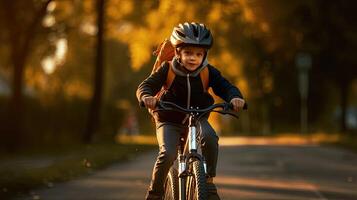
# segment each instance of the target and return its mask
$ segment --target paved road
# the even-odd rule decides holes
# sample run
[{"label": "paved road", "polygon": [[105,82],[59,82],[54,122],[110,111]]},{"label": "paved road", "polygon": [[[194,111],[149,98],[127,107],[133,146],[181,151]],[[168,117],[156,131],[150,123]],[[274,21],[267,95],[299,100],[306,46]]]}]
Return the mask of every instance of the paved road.
[{"label": "paved road", "polygon": [[[220,151],[218,176],[215,180],[221,196],[222,200],[319,200],[357,200],[357,155],[343,150],[312,145],[268,145],[221,146]],[[109,168],[86,177],[65,183],[55,184],[53,188],[34,191],[34,196],[22,199],[65,200],[143,200],[151,172],[152,165],[155,158],[156,152],[148,152],[127,163],[115,165]]]}]

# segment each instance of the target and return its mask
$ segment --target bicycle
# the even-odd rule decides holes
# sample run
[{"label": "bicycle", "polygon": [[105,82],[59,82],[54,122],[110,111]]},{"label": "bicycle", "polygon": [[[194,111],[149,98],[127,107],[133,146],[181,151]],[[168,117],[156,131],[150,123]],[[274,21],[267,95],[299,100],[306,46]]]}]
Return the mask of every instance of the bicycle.
[{"label": "bicycle", "polygon": [[[176,111],[188,114],[188,134],[187,138],[181,137],[176,162],[170,169],[165,182],[164,189],[165,193],[163,199],[168,200],[207,200],[206,181],[207,175],[207,168],[204,156],[202,155],[199,140],[200,142],[200,134],[197,127],[199,122],[202,117],[211,112],[216,112],[222,114],[227,114],[239,118],[234,112],[230,112],[232,105],[228,103],[224,103],[214,104],[204,109],[193,108],[187,109],[179,106],[171,102],[159,101],[157,108],[152,112],[165,111]],[[247,109],[247,104],[245,104],[244,109]]]}]

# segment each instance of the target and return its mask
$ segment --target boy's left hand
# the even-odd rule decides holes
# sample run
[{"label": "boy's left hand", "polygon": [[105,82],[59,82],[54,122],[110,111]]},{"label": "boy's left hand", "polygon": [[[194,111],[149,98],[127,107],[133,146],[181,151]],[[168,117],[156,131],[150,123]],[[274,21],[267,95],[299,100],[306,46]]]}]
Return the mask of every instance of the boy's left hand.
[{"label": "boy's left hand", "polygon": [[244,99],[236,97],[237,98],[233,98],[230,102],[233,106],[233,110],[237,112],[242,109],[245,103]]}]

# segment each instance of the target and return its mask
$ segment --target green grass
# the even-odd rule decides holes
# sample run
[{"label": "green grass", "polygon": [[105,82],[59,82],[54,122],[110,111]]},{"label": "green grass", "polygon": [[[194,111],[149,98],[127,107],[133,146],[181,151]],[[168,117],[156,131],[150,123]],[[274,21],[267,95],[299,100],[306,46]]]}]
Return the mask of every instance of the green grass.
[{"label": "green grass", "polygon": [[[0,199],[10,199],[18,195],[25,194],[29,192],[32,189],[40,187],[52,187],[53,183],[70,180],[81,175],[89,174],[95,170],[103,168],[115,162],[128,160],[140,153],[153,148],[154,147],[149,145],[121,144],[98,144],[94,145],[83,145],[66,148],[52,149],[52,148],[45,152],[37,150],[21,154],[14,157],[1,155],[1,163],[8,162],[9,164],[4,167],[0,167]],[[42,159],[47,160],[47,165],[38,167],[28,167],[29,165],[23,166],[13,161],[17,159],[24,159],[32,161],[30,159],[37,160],[37,161]]]}]

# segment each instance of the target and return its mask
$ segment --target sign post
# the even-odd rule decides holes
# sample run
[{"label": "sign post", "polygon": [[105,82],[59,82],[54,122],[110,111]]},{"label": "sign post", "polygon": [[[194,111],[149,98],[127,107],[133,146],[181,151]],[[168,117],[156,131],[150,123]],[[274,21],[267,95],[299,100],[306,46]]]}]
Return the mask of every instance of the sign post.
[{"label": "sign post", "polygon": [[298,53],[296,56],[295,62],[297,69],[298,67],[299,75],[299,82],[300,102],[300,132],[303,133],[307,133],[308,131],[308,112],[307,103],[308,97],[309,79],[308,74],[309,76],[309,70],[311,67],[312,62],[311,55],[307,53]]}]

